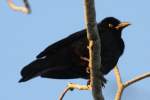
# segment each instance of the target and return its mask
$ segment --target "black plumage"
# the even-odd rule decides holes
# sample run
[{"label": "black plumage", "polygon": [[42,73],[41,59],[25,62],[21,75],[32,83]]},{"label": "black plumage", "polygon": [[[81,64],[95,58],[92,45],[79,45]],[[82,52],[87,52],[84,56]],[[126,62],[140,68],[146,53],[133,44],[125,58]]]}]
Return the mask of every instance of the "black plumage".
[{"label": "black plumage", "polygon": [[[63,39],[53,44],[48,47],[37,56],[35,60],[28,65],[23,68],[21,72],[22,77],[19,82],[22,82],[27,81],[37,76],[46,77],[46,78],[63,79],[69,79],[80,78],[89,79],[89,74],[87,70],[88,68],[88,60],[89,54],[87,46],[88,46],[88,42],[85,28],[84,30],[79,31],[74,33],[66,38]],[[121,22],[117,19],[113,17],[108,17],[104,19],[99,23],[98,24],[98,28],[99,34],[101,38],[101,60],[102,66],[100,70],[104,75],[105,75],[111,71],[117,63],[124,50],[124,43],[121,37],[121,35],[122,29],[129,25],[129,23],[125,22]]]}]

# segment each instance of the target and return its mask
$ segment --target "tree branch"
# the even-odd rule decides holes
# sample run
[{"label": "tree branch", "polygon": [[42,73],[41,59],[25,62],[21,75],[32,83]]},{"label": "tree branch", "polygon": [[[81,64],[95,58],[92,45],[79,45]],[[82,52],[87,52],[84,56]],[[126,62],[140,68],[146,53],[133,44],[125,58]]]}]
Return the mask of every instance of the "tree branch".
[{"label": "tree branch", "polygon": [[32,13],[31,12],[30,6],[27,0],[23,0],[24,4],[24,6],[18,6],[14,4],[12,0],[7,0],[8,2],[9,7],[14,10],[17,11],[22,12],[26,14]]},{"label": "tree branch", "polygon": [[150,77],[150,72],[146,72],[148,73],[144,73],[143,75],[140,75],[136,77],[135,78],[128,81],[123,85],[126,87],[130,85],[134,84],[134,83],[144,79]]},{"label": "tree branch", "polygon": [[100,74],[101,59],[100,55],[101,49],[100,39],[97,27],[96,20],[95,4],[94,0],[84,0],[85,4],[85,20],[87,31],[87,35],[89,42],[89,60],[90,76],[91,83],[93,98],[94,96],[94,100],[104,100],[102,93],[101,84],[102,84],[100,79],[101,73]]},{"label": "tree branch", "polygon": [[87,31],[87,35],[89,42],[89,47],[88,45],[89,51],[89,62],[90,74],[90,78],[91,82],[90,86],[83,86],[76,84],[68,84],[67,88],[64,90],[59,99],[60,100],[62,100],[64,96],[67,92],[69,90],[77,89],[82,90],[91,90],[92,88],[92,92],[94,100],[104,100],[102,93],[101,87],[102,85],[100,78],[101,74],[100,72],[101,60],[100,54],[101,50],[101,44],[99,35],[97,27],[96,20],[95,5],[94,0],[86,0],[84,1],[85,3],[85,20]]},{"label": "tree branch", "polygon": [[127,81],[123,84],[123,82],[122,82],[120,73],[118,68],[117,65],[114,69],[114,71],[117,83],[118,88],[115,98],[115,100],[121,100],[121,97],[123,92],[125,88],[133,84],[134,84],[134,83],[146,78],[150,77],[150,72],[144,73],[144,74],[134,78],[134,79]]},{"label": "tree branch", "polygon": [[65,95],[70,89],[69,87],[66,87],[62,93],[59,98],[59,100],[63,100],[63,99]]},{"label": "tree branch", "polygon": [[67,87],[66,87],[62,93],[59,98],[59,100],[63,100],[64,97],[66,93],[70,90],[78,89],[79,90],[91,90],[91,89],[90,85],[80,85],[72,83],[69,83]]},{"label": "tree branch", "polygon": [[115,98],[115,100],[121,100],[121,98],[123,91],[124,87],[121,77],[119,70],[117,66],[115,66],[114,71],[117,83],[118,88]]}]

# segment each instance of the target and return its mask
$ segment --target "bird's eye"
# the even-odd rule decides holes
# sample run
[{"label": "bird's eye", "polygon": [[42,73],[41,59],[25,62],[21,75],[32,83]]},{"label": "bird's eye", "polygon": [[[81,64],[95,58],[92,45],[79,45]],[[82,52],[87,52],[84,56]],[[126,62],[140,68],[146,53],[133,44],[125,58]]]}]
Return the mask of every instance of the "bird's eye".
[{"label": "bird's eye", "polygon": [[109,24],[109,28],[113,28],[113,25],[111,24]]}]

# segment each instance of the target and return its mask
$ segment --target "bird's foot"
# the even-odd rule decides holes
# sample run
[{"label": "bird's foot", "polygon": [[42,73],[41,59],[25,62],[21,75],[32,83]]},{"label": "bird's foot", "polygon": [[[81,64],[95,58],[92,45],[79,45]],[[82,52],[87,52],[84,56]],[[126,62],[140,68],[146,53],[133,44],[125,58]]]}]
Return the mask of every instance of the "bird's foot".
[{"label": "bird's foot", "polygon": [[101,82],[101,86],[104,87],[105,87],[105,85],[107,82],[106,78],[102,75],[100,76]]},{"label": "bird's foot", "polygon": [[[100,76],[101,82],[101,86],[104,87],[106,86],[104,85],[108,82],[107,81],[103,75]],[[87,82],[87,86],[91,85],[91,81],[90,78]]]}]

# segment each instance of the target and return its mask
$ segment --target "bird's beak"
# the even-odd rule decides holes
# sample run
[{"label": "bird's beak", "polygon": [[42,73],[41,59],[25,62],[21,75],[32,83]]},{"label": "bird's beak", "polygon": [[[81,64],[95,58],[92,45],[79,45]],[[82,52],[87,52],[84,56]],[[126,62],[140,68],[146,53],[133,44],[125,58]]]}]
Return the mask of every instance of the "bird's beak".
[{"label": "bird's beak", "polygon": [[115,29],[118,29],[116,30],[121,29],[122,29],[132,24],[128,23],[129,22],[121,22],[120,24],[115,27]]}]

